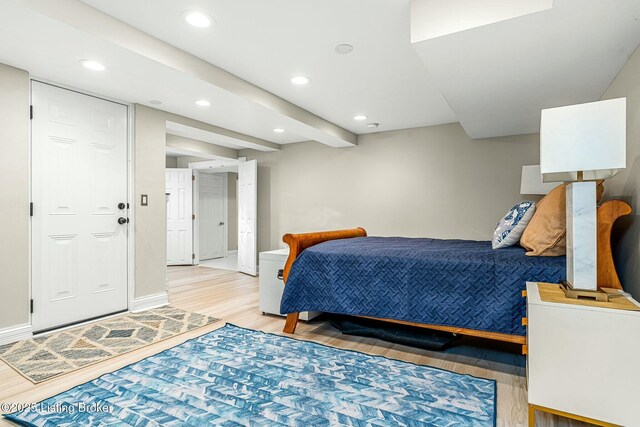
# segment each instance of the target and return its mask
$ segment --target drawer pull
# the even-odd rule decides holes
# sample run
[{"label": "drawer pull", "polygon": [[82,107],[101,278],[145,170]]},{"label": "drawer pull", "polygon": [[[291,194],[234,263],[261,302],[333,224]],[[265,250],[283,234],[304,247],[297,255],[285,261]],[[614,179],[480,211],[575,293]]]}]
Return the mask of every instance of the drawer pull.
[{"label": "drawer pull", "polygon": [[528,353],[528,349],[527,345],[522,345],[522,353],[523,355],[527,355]]},{"label": "drawer pull", "polygon": [[528,324],[528,318],[524,317],[523,319],[522,317],[522,326],[527,326]]},{"label": "drawer pull", "polygon": [[527,296],[527,292],[526,290],[522,290],[521,295],[524,298],[528,297]]}]

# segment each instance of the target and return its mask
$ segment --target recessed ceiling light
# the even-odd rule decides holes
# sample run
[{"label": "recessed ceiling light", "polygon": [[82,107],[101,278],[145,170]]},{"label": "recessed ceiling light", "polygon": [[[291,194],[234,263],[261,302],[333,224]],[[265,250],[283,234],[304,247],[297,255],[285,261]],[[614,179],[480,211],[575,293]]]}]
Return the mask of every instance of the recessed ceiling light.
[{"label": "recessed ceiling light", "polygon": [[195,104],[202,107],[207,107],[211,105],[211,104],[208,100],[202,99],[200,99],[195,101]]},{"label": "recessed ceiling light", "polygon": [[311,79],[309,77],[302,75],[298,75],[291,78],[291,82],[296,85],[305,85],[309,83]]},{"label": "recessed ceiling light", "polygon": [[90,60],[81,60],[82,65],[86,68],[95,71],[103,71],[107,68],[104,65],[96,61]]},{"label": "recessed ceiling light", "polygon": [[274,127],[273,132],[278,133],[284,133],[285,131],[284,129],[280,128],[275,128]]},{"label": "recessed ceiling light", "polygon": [[335,52],[339,54],[348,54],[354,50],[353,46],[348,44],[338,44],[334,49]]},{"label": "recessed ceiling light", "polygon": [[186,11],[183,15],[186,22],[191,25],[198,28],[207,28],[211,26],[213,19],[209,16],[201,12],[195,11]]},{"label": "recessed ceiling light", "polygon": [[362,121],[367,119],[367,116],[365,115],[356,115],[352,118],[357,121]]},{"label": "recessed ceiling light", "polygon": [[367,128],[374,128],[374,129],[379,127],[380,124],[378,123],[372,122],[374,123],[371,123],[367,124]]},{"label": "recessed ceiling light", "polygon": [[163,103],[159,100],[150,100],[149,103],[153,105],[160,105]]}]

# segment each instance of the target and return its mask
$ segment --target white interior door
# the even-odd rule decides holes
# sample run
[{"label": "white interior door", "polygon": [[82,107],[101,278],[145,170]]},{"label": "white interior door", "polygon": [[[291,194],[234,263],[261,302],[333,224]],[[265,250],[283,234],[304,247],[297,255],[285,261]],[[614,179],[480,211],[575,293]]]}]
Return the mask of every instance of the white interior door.
[{"label": "white interior door", "polygon": [[192,231],[193,227],[192,200],[192,170],[185,168],[175,168],[173,169],[166,169],[166,193],[168,194],[167,211],[167,265],[192,265],[194,256],[193,253],[193,236]]},{"label": "white interior door", "polygon": [[33,306],[32,325],[35,332],[127,309],[127,244],[128,240],[127,207],[127,107],[122,105],[34,81],[32,85],[32,102],[34,113],[32,124],[32,198],[33,202],[32,235],[32,286]]},{"label": "white interior door", "polygon": [[225,196],[226,174],[218,174],[200,173],[199,178],[199,222],[199,236],[200,260],[219,258],[224,256],[225,238]]},{"label": "white interior door", "polygon": [[257,273],[257,216],[257,163],[255,159],[247,162],[240,162],[238,166],[238,232],[239,236],[238,241],[238,271],[255,276]]}]

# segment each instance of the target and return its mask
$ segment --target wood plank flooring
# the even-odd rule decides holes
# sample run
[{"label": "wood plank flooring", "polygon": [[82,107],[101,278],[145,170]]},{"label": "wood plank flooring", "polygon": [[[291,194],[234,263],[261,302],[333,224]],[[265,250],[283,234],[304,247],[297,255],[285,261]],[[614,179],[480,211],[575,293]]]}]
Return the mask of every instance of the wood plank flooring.
[{"label": "wood plank flooring", "polygon": [[[19,403],[36,402],[173,346],[222,326],[226,322],[249,328],[280,334],[284,323],[284,317],[262,315],[258,306],[258,279],[231,271],[189,266],[169,268],[169,298],[172,306],[221,318],[223,321],[170,339],[36,385],[25,379],[4,363],[0,361],[0,403]],[[436,367],[466,374],[495,379],[498,385],[498,426],[527,426],[527,410],[524,372],[524,359],[519,353],[521,347],[477,339],[463,339],[460,344],[444,352],[429,351],[385,342],[376,339],[344,336],[323,320],[307,323],[301,322],[294,337],[343,348]],[[579,427],[587,424],[538,413],[536,426],[561,426]],[[0,420],[0,425],[12,425],[4,420]]]}]

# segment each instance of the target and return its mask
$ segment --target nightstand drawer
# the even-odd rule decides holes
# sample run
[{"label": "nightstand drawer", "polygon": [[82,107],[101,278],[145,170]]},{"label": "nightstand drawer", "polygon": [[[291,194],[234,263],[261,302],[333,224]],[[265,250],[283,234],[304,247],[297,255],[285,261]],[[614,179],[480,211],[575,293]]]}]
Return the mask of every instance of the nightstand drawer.
[{"label": "nightstand drawer", "polygon": [[637,359],[640,352],[640,312],[617,310],[547,302],[541,300],[535,284],[528,284],[527,319],[527,350],[528,400],[530,404],[606,422],[627,426],[638,425],[640,417],[637,410],[637,397],[640,393],[640,372],[637,368]]}]

